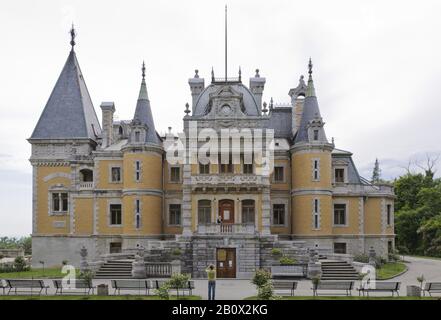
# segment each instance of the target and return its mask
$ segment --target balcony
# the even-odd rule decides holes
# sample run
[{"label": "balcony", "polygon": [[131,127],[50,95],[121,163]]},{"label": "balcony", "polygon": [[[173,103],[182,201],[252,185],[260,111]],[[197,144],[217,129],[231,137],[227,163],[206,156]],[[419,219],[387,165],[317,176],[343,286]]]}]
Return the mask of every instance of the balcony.
[{"label": "balcony", "polygon": [[258,175],[234,174],[211,174],[209,175],[197,175],[191,177],[191,181],[192,185],[207,186],[239,186],[243,185],[258,186],[262,184],[262,176]]},{"label": "balcony", "polygon": [[256,230],[254,224],[243,223],[233,224],[220,224],[213,223],[209,224],[199,224],[197,229],[197,233],[202,234],[218,234],[222,235],[235,234],[254,234]]},{"label": "balcony", "polygon": [[89,181],[91,182],[80,182],[79,187],[80,190],[89,190],[93,189],[93,181]]}]

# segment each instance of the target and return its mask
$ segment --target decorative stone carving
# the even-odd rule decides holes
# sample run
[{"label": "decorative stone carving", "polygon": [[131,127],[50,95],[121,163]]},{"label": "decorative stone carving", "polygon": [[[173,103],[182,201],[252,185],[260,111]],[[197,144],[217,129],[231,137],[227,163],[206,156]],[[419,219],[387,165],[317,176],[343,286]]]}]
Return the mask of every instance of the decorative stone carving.
[{"label": "decorative stone carving", "polygon": [[83,272],[88,270],[89,268],[88,262],[87,261],[88,251],[86,247],[84,245],[80,250],[80,254],[81,258],[80,263],[80,271]]},{"label": "decorative stone carving", "polygon": [[369,264],[375,267],[376,265],[376,253],[374,248],[372,247],[370,247],[369,252]]}]

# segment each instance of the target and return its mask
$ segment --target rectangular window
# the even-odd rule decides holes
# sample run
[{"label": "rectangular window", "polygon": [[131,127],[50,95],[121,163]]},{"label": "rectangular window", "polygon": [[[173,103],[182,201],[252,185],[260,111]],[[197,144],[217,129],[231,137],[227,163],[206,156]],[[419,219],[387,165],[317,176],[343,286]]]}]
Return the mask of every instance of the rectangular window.
[{"label": "rectangular window", "polygon": [[136,212],[139,213],[140,211],[140,200],[136,200]]},{"label": "rectangular window", "polygon": [[346,204],[334,204],[334,225],[338,226],[342,226],[346,225],[346,220],[347,222],[346,215]]},{"label": "rectangular window", "polygon": [[135,142],[140,142],[140,133],[141,132],[137,131],[135,133]]},{"label": "rectangular window", "polygon": [[242,203],[242,222],[251,224],[252,222],[254,225],[255,219],[255,201],[253,200],[243,200]]},{"label": "rectangular window", "polygon": [[140,176],[141,172],[140,168],[141,166],[140,161],[136,161],[135,164],[135,178],[136,182],[139,182],[140,180]]},{"label": "rectangular window", "polygon": [[170,204],[169,207],[169,225],[180,225],[181,223],[181,205],[179,204]]},{"label": "rectangular window", "polygon": [[68,210],[68,193],[52,193],[52,211],[55,212],[67,212]]},{"label": "rectangular window", "polygon": [[339,254],[346,254],[347,250],[346,252],[346,243],[334,243],[334,253]]},{"label": "rectangular window", "polygon": [[210,165],[208,164],[201,164],[200,162],[199,167],[199,173],[202,174],[209,174],[210,172]]},{"label": "rectangular window", "polygon": [[320,228],[319,217],[319,201],[318,199],[314,199],[314,210],[313,215],[314,223],[313,221],[314,229],[318,229]]},{"label": "rectangular window", "polygon": [[392,219],[392,207],[389,203],[387,206],[387,225],[391,225]]},{"label": "rectangular window", "polygon": [[314,130],[313,133],[313,140],[315,141],[319,140],[319,130]]},{"label": "rectangular window", "polygon": [[277,182],[283,182],[284,180],[284,167],[280,167],[274,167],[274,181]]},{"label": "rectangular window", "polygon": [[339,169],[335,169],[335,183],[344,183],[344,174],[345,170],[341,168],[337,168]]},{"label": "rectangular window", "polygon": [[284,225],[285,223],[285,204],[274,204],[273,207],[273,224],[276,225]]},{"label": "rectangular window", "polygon": [[180,182],[180,168],[178,167],[171,167],[170,172],[170,181],[175,182]]},{"label": "rectangular window", "polygon": [[207,224],[211,223],[211,201],[209,200],[200,200],[198,203],[198,223],[201,224]]},{"label": "rectangular window", "polygon": [[110,224],[113,225],[121,225],[122,223],[122,208],[121,204],[111,204],[110,207],[110,217],[111,219]]},{"label": "rectangular window", "polygon": [[243,173],[246,174],[253,174],[253,164],[243,164]]},{"label": "rectangular window", "polygon": [[121,168],[119,167],[112,167],[111,170],[111,181],[114,182],[121,182]]},{"label": "rectangular window", "polygon": [[315,181],[319,181],[319,161],[320,160],[316,159],[314,160],[313,161],[313,180]]},{"label": "rectangular window", "polygon": [[226,164],[222,163],[222,158],[220,154],[219,156],[219,161],[220,169],[220,173],[224,174],[228,174],[233,173],[232,155],[230,153],[229,158],[229,162]]}]

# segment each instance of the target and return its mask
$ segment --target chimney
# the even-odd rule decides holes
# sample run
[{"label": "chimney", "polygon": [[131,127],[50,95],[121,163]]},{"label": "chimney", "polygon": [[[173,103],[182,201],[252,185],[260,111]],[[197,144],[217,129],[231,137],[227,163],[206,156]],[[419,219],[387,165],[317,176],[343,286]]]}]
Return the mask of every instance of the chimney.
[{"label": "chimney", "polygon": [[205,88],[204,79],[205,78],[199,78],[198,71],[199,70],[195,70],[195,75],[194,77],[189,79],[188,83],[189,83],[192,96],[192,114],[194,113],[197,99],[198,97],[204,89]]},{"label": "chimney", "polygon": [[306,91],[307,87],[304,80],[304,76],[302,74],[300,77],[298,87],[290,89],[288,94],[291,98],[292,110],[292,135],[294,136],[299,128],[303,110],[304,98],[306,95]]},{"label": "chimney", "polygon": [[114,102],[102,102],[100,108],[101,106],[102,114],[102,119],[103,137],[103,141],[102,145],[104,148],[109,146],[109,145],[113,144],[114,139],[113,134],[113,117],[115,110],[115,106]]},{"label": "chimney", "polygon": [[259,69],[256,69],[256,73],[254,77],[250,78],[250,89],[253,94],[255,98],[260,112],[262,111],[262,98],[264,87],[266,80],[264,77],[260,77],[259,73]]}]

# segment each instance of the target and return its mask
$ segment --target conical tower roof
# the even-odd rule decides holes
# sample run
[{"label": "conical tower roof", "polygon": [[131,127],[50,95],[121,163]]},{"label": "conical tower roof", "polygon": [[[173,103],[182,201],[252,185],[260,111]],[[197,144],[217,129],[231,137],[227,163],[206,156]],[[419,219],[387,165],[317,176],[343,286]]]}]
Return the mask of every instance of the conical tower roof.
[{"label": "conical tower roof", "polygon": [[72,38],[72,48],[66,62],[47,103],[33,132],[30,140],[45,139],[81,139],[88,138],[96,141],[97,137],[101,134],[101,128],[81,70],[73,47],[75,43]]},{"label": "conical tower roof", "polygon": [[147,126],[146,143],[160,144],[160,139],[156,131],[153,119],[150,103],[147,90],[145,78],[145,65],[143,62],[142,75],[142,80],[136,107],[133,119],[133,124],[141,124]]},{"label": "conical tower roof", "polygon": [[[301,118],[300,125],[294,140],[294,143],[305,142],[309,142],[308,133],[308,127],[311,121],[317,119],[321,119],[320,111],[316,95],[313,81],[312,76],[312,62],[310,58],[309,63],[309,77],[306,92],[306,96],[304,100],[304,104]],[[323,138],[326,140],[326,137]]]}]

